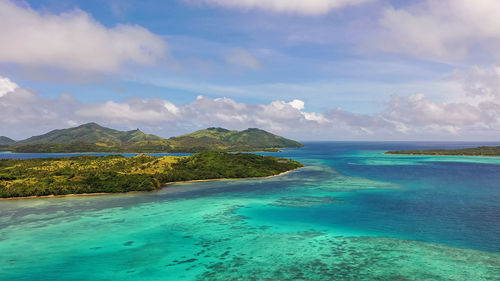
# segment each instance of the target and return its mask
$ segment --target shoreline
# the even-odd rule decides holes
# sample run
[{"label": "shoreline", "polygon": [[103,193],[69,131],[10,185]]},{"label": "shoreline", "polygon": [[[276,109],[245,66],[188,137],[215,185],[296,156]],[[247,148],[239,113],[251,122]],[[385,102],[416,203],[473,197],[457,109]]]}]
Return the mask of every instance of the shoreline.
[{"label": "shoreline", "polygon": [[171,182],[165,183],[164,186],[159,189],[152,191],[134,191],[122,192],[110,193],[112,192],[89,193],[52,195],[35,196],[19,197],[14,197],[0,198],[0,201],[20,200],[25,199],[36,199],[53,198],[76,197],[94,196],[113,195],[120,195],[140,193],[146,193],[155,192],[174,184],[184,184],[201,182],[222,181],[230,181],[253,179],[264,179],[276,177],[292,172],[303,167],[300,167],[287,171],[274,175],[259,177],[237,178],[228,178],[206,179],[194,180]]},{"label": "shoreline", "polygon": [[235,181],[239,180],[256,179],[264,179],[276,177],[292,172],[303,167],[299,167],[291,170],[279,173],[279,174],[261,177],[257,177],[237,178],[226,178],[208,179],[190,180],[184,181],[170,182],[165,184],[165,187],[169,185],[182,184],[194,183],[201,182],[223,181]]}]

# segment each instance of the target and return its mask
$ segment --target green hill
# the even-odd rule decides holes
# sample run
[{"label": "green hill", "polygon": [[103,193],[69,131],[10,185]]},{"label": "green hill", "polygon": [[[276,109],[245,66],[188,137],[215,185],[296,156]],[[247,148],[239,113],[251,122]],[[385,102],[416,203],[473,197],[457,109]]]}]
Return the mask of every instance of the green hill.
[{"label": "green hill", "polygon": [[184,151],[193,150],[191,151],[210,150],[235,151],[276,150],[280,148],[301,147],[303,145],[295,141],[278,136],[260,129],[251,128],[241,131],[232,131],[222,128],[207,128],[209,129],[200,130],[193,133],[171,138],[169,140],[173,150]]},{"label": "green hill", "polygon": [[16,143],[16,141],[4,136],[0,136],[0,145],[11,145],[15,143]]},{"label": "green hill", "polygon": [[43,153],[56,152],[66,153],[77,152],[194,152],[209,150],[237,152],[238,151],[276,151],[280,148],[293,147],[303,147],[300,143],[270,133],[262,130],[253,128],[242,131],[232,131],[221,128],[210,128],[197,131],[193,133],[167,139],[154,135],[142,133],[139,129],[130,131],[121,131],[104,127],[94,123],[89,123],[74,128],[55,130],[45,134],[31,137],[25,140],[9,144],[9,148],[1,148],[17,152]]},{"label": "green hill", "polygon": [[54,130],[48,133],[38,136],[34,136],[22,141],[18,142],[19,145],[48,144],[62,144],[75,142],[92,143],[118,144],[145,141],[157,141],[164,140],[163,138],[153,135],[149,135],[142,132],[139,129],[130,131],[121,131],[108,128],[99,125],[95,123],[89,123],[77,127],[66,129]]},{"label": "green hill", "polygon": [[170,148],[166,139],[154,135],[142,133],[139,129],[130,131],[121,131],[104,127],[94,123],[89,123],[74,128],[55,130],[45,134],[31,137],[25,140],[20,141],[11,147],[11,150],[18,152],[29,152],[33,153],[54,152],[64,152],[68,153],[77,152],[145,152],[168,151]]}]

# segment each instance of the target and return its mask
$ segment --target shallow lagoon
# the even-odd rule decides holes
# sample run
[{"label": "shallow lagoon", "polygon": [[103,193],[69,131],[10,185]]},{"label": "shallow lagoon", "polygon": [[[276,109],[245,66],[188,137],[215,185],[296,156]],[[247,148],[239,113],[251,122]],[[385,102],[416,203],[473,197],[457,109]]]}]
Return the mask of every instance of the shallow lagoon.
[{"label": "shallow lagoon", "polygon": [[[381,150],[426,148],[433,145],[422,143],[308,143],[304,149],[290,150],[274,154],[303,162],[308,166],[283,176],[267,179],[210,182],[174,185],[154,193],[4,201],[0,203],[0,280],[404,280],[497,280],[500,275],[500,157],[447,157],[384,155]],[[451,148],[466,144],[445,144]]]}]

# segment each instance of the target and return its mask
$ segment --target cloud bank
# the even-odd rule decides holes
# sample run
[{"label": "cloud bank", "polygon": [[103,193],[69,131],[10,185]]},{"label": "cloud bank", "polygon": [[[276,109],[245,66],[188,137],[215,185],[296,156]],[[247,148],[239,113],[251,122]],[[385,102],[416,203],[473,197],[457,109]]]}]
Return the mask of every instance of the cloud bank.
[{"label": "cloud bank", "polygon": [[[18,139],[41,133],[57,128],[69,127],[88,122],[98,122],[105,125],[123,129],[141,128],[147,131],[167,137],[194,130],[214,126],[219,126],[231,129],[244,129],[250,127],[257,127],[290,137],[305,139],[353,140],[357,139],[372,140],[408,140],[412,139],[431,140],[494,140],[500,131],[500,104],[496,96],[487,90],[488,95],[479,101],[472,102],[458,101],[443,103],[433,101],[422,94],[415,94],[407,96],[393,96],[383,111],[375,114],[358,114],[337,108],[322,112],[306,112],[304,101],[296,99],[291,101],[276,100],[266,104],[257,104],[241,103],[229,98],[211,98],[200,96],[190,103],[178,105],[163,99],[132,99],[120,102],[111,101],[100,103],[82,103],[66,93],[55,99],[45,98],[32,91],[20,87],[6,78],[0,78],[0,88],[7,89],[1,85],[12,87],[0,94],[0,130],[3,134]],[[485,79],[481,84],[484,89],[488,89],[492,80],[490,71],[482,70]],[[464,83],[464,93],[468,95],[467,84]],[[493,83],[500,81],[498,73]],[[473,75],[481,76],[473,71]]]},{"label": "cloud bank", "polygon": [[27,4],[23,5],[6,0],[0,0],[0,26],[2,43],[0,45],[0,63],[14,63],[27,66],[47,66],[69,70],[114,72],[127,63],[133,63],[143,65],[150,65],[167,53],[167,43],[159,36],[138,25],[119,24],[112,28],[108,28],[95,20],[90,14],[78,9],[60,14],[55,14],[33,10]]}]

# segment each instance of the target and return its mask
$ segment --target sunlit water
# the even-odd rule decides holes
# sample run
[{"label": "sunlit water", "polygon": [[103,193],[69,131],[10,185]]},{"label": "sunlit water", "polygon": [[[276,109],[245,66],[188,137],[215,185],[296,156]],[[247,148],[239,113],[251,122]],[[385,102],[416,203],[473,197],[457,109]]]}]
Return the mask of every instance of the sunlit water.
[{"label": "sunlit water", "polygon": [[[392,143],[307,143],[305,148],[269,154],[301,161],[306,167],[282,176],[268,179],[211,182],[176,185],[151,193],[82,197],[0,201],[0,280],[500,280],[500,157],[409,156],[383,155],[384,150],[444,147],[465,147],[473,144]],[[12,158],[27,158],[41,156],[37,154],[8,155]]]}]

